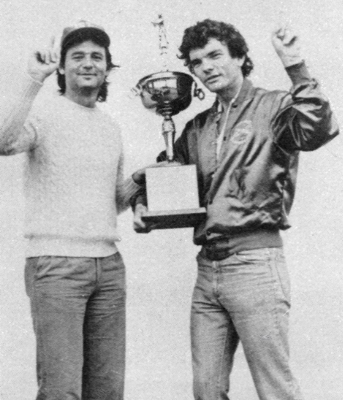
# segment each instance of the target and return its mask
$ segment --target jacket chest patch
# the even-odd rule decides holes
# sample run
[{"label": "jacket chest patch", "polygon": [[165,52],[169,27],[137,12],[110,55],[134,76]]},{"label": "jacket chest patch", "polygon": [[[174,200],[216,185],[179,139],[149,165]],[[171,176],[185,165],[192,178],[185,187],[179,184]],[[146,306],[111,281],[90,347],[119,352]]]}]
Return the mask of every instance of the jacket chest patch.
[{"label": "jacket chest patch", "polygon": [[235,127],[231,136],[230,141],[238,145],[245,143],[253,133],[252,124],[253,123],[249,120],[244,120],[246,121],[242,121]]}]

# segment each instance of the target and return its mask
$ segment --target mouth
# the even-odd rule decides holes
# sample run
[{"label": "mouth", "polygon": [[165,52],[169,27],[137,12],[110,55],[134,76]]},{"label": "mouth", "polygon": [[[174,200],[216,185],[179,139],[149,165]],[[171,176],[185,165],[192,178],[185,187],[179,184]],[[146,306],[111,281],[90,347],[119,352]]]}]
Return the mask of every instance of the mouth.
[{"label": "mouth", "polygon": [[219,76],[220,75],[213,75],[211,76],[206,79],[206,83],[210,83],[216,80]]}]

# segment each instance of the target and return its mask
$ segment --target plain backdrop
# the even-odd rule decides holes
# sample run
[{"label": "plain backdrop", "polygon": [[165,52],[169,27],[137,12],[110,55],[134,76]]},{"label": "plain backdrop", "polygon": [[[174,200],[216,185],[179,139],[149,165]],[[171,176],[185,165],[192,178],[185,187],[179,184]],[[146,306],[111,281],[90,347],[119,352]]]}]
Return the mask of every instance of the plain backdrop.
[{"label": "plain backdrop", "polygon": [[[111,50],[114,61],[122,67],[111,74],[109,100],[104,107],[120,122],[125,145],[127,176],[136,169],[154,162],[156,154],[164,148],[160,117],[144,109],[139,98],[132,96],[131,90],[142,77],[161,70],[157,29],[150,23],[163,13],[169,41],[169,66],[171,70],[187,72],[181,61],[176,57],[184,29],[207,17],[233,23],[246,38],[255,67],[251,77],[255,85],[267,88],[290,89],[290,82],[271,44],[271,31],[278,22],[288,22],[300,36],[305,59],[312,75],[320,81],[324,92],[330,99],[339,123],[343,123],[342,98],[343,31],[342,20],[343,5],[341,0],[170,0],[25,0],[9,1],[1,0],[0,5],[0,68],[1,96],[8,97],[20,71],[25,71],[28,54],[33,50],[48,44],[52,35],[59,39],[63,28],[83,18],[104,26],[112,38]],[[343,151],[342,138],[338,137],[333,142],[313,153],[302,154],[295,201],[291,214],[292,228],[283,234],[287,259],[292,281],[293,304],[291,314],[291,352],[294,371],[299,380],[306,399],[341,400],[343,395],[343,316],[342,309],[343,205]],[[122,240],[118,245],[126,261],[128,295],[126,400],[188,400],[192,398],[189,329],[190,300],[196,273],[195,256],[199,249],[192,245],[192,229],[156,231],[141,236],[132,231],[132,211],[127,211],[118,219]],[[22,236],[23,228],[24,200],[22,193],[22,156],[0,157],[0,400],[33,400],[36,392],[35,367],[35,344],[28,301],[25,292],[23,278],[25,241]],[[242,351],[239,346],[232,378],[232,400],[258,400]],[[213,97],[207,93],[205,101],[193,100],[189,108],[174,118],[179,134],[186,121],[213,102]],[[47,102],[56,92],[56,77],[49,77],[40,94],[40,99]]]}]

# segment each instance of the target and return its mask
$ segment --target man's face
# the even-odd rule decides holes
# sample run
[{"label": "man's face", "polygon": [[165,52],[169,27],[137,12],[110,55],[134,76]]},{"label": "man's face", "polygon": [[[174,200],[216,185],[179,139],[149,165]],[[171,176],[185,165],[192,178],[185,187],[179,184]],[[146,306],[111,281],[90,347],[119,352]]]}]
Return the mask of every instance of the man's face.
[{"label": "man's face", "polygon": [[78,93],[84,89],[95,90],[99,89],[110,71],[107,72],[106,53],[104,48],[90,41],[86,41],[74,46],[69,49],[66,54],[64,67],[59,69],[60,73],[65,74],[66,86],[66,92],[76,92]]},{"label": "man's face", "polygon": [[243,79],[241,68],[244,62],[244,58],[232,58],[229,52],[227,45],[212,37],[203,48],[197,48],[190,51],[189,55],[190,61],[190,65],[194,73],[206,87],[211,91],[219,94],[224,91],[233,90],[239,88]]}]

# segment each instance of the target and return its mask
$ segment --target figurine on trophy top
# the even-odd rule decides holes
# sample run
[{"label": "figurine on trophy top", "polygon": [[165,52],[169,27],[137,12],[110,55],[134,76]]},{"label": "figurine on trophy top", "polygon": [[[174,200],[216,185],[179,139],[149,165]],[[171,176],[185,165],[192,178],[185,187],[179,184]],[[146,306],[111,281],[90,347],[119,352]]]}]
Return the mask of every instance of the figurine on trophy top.
[{"label": "figurine on trophy top", "polygon": [[148,214],[142,218],[156,229],[176,228],[193,226],[206,215],[206,209],[199,207],[199,201],[196,165],[174,165],[174,157],[175,125],[172,117],[187,108],[192,100],[192,96],[198,97],[201,101],[204,97],[204,92],[199,88],[191,75],[182,72],[168,71],[167,58],[169,44],[162,15],[159,15],[157,20],[152,24],[158,28],[160,53],[163,64],[162,71],[143,77],[133,89],[135,93],[140,95],[144,107],[155,112],[159,115],[163,116],[162,131],[165,140],[166,150],[166,157],[170,165],[169,167],[147,168],[146,175]]}]

